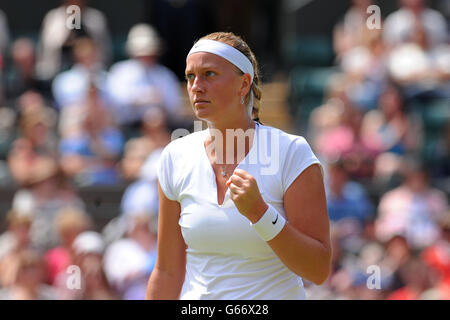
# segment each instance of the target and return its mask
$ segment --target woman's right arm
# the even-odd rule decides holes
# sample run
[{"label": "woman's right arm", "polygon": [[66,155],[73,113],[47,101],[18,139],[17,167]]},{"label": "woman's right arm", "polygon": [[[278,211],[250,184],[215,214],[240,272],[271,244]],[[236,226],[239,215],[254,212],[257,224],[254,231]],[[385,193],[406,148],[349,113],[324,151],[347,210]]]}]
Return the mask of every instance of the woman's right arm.
[{"label": "woman's right arm", "polygon": [[182,286],[184,281],[186,260],[186,246],[178,222],[181,210],[180,205],[177,201],[170,200],[164,194],[158,182],[159,204],[158,239],[157,256],[157,261],[149,280],[147,290],[146,299],[159,300],[174,300],[179,298]]}]

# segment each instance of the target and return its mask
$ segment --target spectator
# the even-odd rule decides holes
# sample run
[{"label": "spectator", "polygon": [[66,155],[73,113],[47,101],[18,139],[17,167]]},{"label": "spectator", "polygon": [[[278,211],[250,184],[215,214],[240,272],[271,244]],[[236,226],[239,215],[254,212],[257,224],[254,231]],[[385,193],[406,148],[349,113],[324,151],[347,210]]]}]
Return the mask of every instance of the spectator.
[{"label": "spectator", "polygon": [[125,178],[129,180],[133,180],[139,178],[143,178],[149,181],[156,181],[156,163],[163,148],[170,142],[171,138],[167,127],[166,116],[162,109],[155,107],[149,109],[144,115],[141,133],[142,131],[142,137],[130,139],[127,143],[127,150],[122,161],[122,172]]},{"label": "spectator", "polygon": [[424,0],[403,0],[403,8],[387,17],[384,30],[385,34],[385,39],[391,48],[388,58],[388,70],[391,77],[404,87],[406,96],[410,98],[425,96],[449,98],[448,92],[450,75],[450,47],[447,43],[448,34],[446,22],[443,16],[438,12],[425,7]]},{"label": "spectator", "polygon": [[[385,298],[385,291],[392,279],[392,273],[387,266],[383,264],[383,256],[385,252],[383,246],[376,242],[366,242],[359,253],[354,272],[352,286],[356,287],[357,299],[368,300],[377,300]],[[380,270],[377,274],[375,270]]]},{"label": "spectator", "polygon": [[85,101],[88,94],[91,83],[95,83],[101,91],[105,89],[106,74],[101,63],[99,51],[95,41],[89,38],[78,38],[74,41],[73,50],[74,64],[72,68],[57,75],[54,80],[52,87],[53,93],[57,107],[61,109],[69,105],[77,105]]},{"label": "spectator", "polygon": [[9,286],[12,282],[14,275],[9,272],[13,271],[9,267],[11,261],[15,259],[19,252],[27,249],[31,249],[30,233],[30,229],[33,219],[33,214],[25,210],[20,212],[16,209],[11,209],[8,213],[6,217],[8,228],[0,237],[0,287],[4,287]]},{"label": "spectator", "polygon": [[398,187],[384,194],[381,199],[378,209],[378,215],[375,226],[377,238],[381,241],[386,241],[396,234],[403,235],[407,240],[409,245],[414,249],[422,249],[434,243],[437,239],[439,235],[439,229],[437,222],[448,210],[448,202],[446,196],[440,191],[429,186],[426,169],[422,167],[415,161],[404,161],[403,168],[404,183]]},{"label": "spectator", "polygon": [[157,194],[152,186],[147,182],[141,181],[135,183],[128,188],[123,198],[121,207],[123,213],[118,222],[125,231],[124,237],[115,241],[110,244],[105,253],[104,262],[105,271],[109,281],[120,294],[123,299],[144,299],[146,291],[148,277],[151,273],[156,262],[156,252],[157,212]]},{"label": "spectator", "polygon": [[384,269],[382,270],[385,275],[389,276],[390,280],[383,288],[388,293],[396,290],[404,286],[405,284],[400,273],[402,269],[411,258],[413,254],[411,247],[408,243],[407,239],[403,235],[399,234],[395,234],[383,244],[385,252],[382,260],[379,264]]},{"label": "spectator", "polygon": [[384,38],[387,45],[392,48],[408,41],[413,37],[417,30],[416,27],[421,26],[425,36],[428,41],[430,47],[432,48],[447,41],[447,27],[445,19],[441,13],[426,6],[426,0],[399,0],[401,8],[387,16],[383,27],[384,33]]},{"label": "spectator", "polygon": [[373,215],[373,206],[364,189],[359,183],[350,180],[349,174],[346,170],[343,162],[338,160],[334,163],[328,163],[328,174],[329,172],[327,187],[327,203],[330,220],[334,221],[338,221],[342,219],[354,219],[360,223],[362,227],[368,219]]},{"label": "spectator", "polygon": [[[28,187],[42,179],[46,179],[56,173],[56,168],[49,162],[52,162],[52,157],[43,155],[42,156],[34,152],[32,145],[27,139],[19,139],[13,143],[13,147],[8,157],[9,168],[15,181],[19,186]],[[37,169],[41,169],[48,170],[45,172],[36,172]]]},{"label": "spectator", "polygon": [[167,128],[166,116],[160,110],[156,109],[157,110],[150,110],[146,114],[144,118],[143,138],[152,143],[153,147],[150,153],[140,171],[140,177],[145,180],[154,183],[156,186],[157,180],[156,171],[161,153],[165,146],[170,142],[171,138],[168,127]]},{"label": "spectator", "polygon": [[54,112],[49,108],[42,105],[42,98],[38,93],[32,92],[27,92],[20,97],[19,102],[19,106],[22,114],[19,121],[20,127],[20,135],[12,144],[12,146],[7,156],[9,169],[16,183],[22,186],[27,186],[30,182],[27,180],[34,179],[33,175],[39,174],[34,166],[39,166],[43,157],[48,157],[52,158],[56,157],[57,148],[57,141],[53,131],[56,120]]},{"label": "spectator", "polygon": [[[382,40],[381,30],[375,29],[365,33],[365,37],[360,41],[359,45],[352,48],[343,53],[340,63],[340,67],[344,74],[346,88],[346,92],[350,101],[355,107],[364,111],[370,110],[375,108],[383,86],[386,81],[387,72],[386,63],[386,55],[385,46]],[[364,30],[369,30],[365,26]]]},{"label": "spectator", "polygon": [[141,179],[129,185],[124,194],[121,203],[122,217],[127,225],[131,224],[133,219],[132,217],[136,214],[141,215],[139,214],[147,215],[151,221],[148,222],[151,224],[150,229],[152,232],[156,233],[157,229],[158,201],[158,195],[156,181],[148,181]]},{"label": "spectator", "polygon": [[401,155],[414,152],[420,149],[421,145],[422,124],[421,120],[405,112],[403,98],[399,90],[394,86],[387,86],[380,98],[379,103],[379,109],[370,111],[364,115],[361,127],[361,133],[362,139],[366,146],[377,154],[385,152],[390,152]]},{"label": "spectator", "polygon": [[450,214],[447,214],[444,218],[440,220],[441,232],[439,239],[430,247],[425,249],[422,253],[422,258],[429,267],[436,273],[437,279],[437,284],[432,288],[421,295],[421,298],[426,299],[450,300]]},{"label": "spectator", "polygon": [[[42,25],[38,49],[37,74],[40,79],[48,81],[53,79],[55,75],[71,66],[73,62],[70,53],[75,39],[87,36],[93,39],[99,47],[100,60],[106,67],[111,60],[111,42],[105,15],[96,9],[87,6],[87,0],[63,0],[61,5],[57,8],[50,10],[45,16]],[[80,9],[80,28],[69,29],[66,24],[69,17],[66,9],[72,5],[77,5]]]},{"label": "spectator", "polygon": [[112,243],[106,250],[104,258],[104,268],[108,281],[121,298],[127,300],[143,300],[145,297],[146,286],[149,274],[149,258],[147,252],[135,241],[128,238],[124,238]]},{"label": "spectator", "polygon": [[[346,115],[350,113],[353,108],[343,85],[344,80],[342,76],[330,79],[329,84],[328,96],[326,98],[326,102],[321,106],[312,111],[309,125],[311,137],[312,136],[314,147],[317,151],[320,157],[332,161],[338,158],[342,152],[350,149],[354,138],[352,132],[343,125]],[[327,143],[329,137],[335,135],[333,141],[336,143],[331,144]]]},{"label": "spectator", "polygon": [[37,115],[37,113],[42,112],[49,118],[52,129],[55,129],[52,127],[56,124],[57,116],[56,112],[49,106],[49,103],[41,93],[40,91],[36,90],[28,90],[19,96],[15,104],[16,110],[19,113],[24,117],[28,115]]},{"label": "spectator", "polygon": [[399,289],[394,291],[387,296],[387,300],[418,300],[423,292],[432,287],[433,281],[433,276],[428,267],[419,257],[412,257],[400,270],[400,275],[403,282],[405,286]]},{"label": "spectator", "polygon": [[80,267],[83,278],[82,296],[80,297],[84,300],[113,300],[118,298],[110,286],[103,269],[103,255],[105,247],[105,244],[100,234],[93,231],[86,231],[77,236],[77,237],[73,243],[74,258],[75,264]]},{"label": "spectator", "polygon": [[151,143],[145,139],[141,138],[131,138],[126,142],[124,149],[124,153],[123,157],[120,162],[120,165],[122,177],[125,181],[133,181],[139,178],[140,171],[146,160],[151,151],[152,147]]},{"label": "spectator", "polygon": [[354,177],[361,178],[371,178],[373,174],[373,152],[366,147],[361,139],[360,131],[362,111],[355,108],[349,100],[344,84],[340,83],[343,77],[339,76],[330,83],[329,97],[326,103],[322,106],[313,111],[310,118],[314,149],[317,150],[318,156],[328,162],[333,162],[339,159],[345,160],[348,172]]},{"label": "spectator", "polygon": [[61,156],[61,165],[64,172],[70,177],[74,177],[76,182],[80,185],[114,184],[119,182],[119,175],[116,163],[123,149],[124,139],[120,130],[116,128],[112,116],[100,97],[99,89],[93,84],[91,84],[88,97],[81,105],[67,107],[63,111],[61,118],[61,130],[62,137],[60,141],[59,148]]},{"label": "spectator", "polygon": [[444,93],[439,91],[444,91],[450,78],[450,65],[449,61],[450,53],[450,46],[444,43],[433,47],[430,46],[429,40],[423,26],[418,20],[414,28],[415,32],[403,43],[392,49],[388,57],[388,70],[390,75],[393,79],[411,92],[407,92],[410,97],[426,91],[437,91],[438,96],[449,97]]},{"label": "spectator", "polygon": [[56,278],[62,274],[65,274],[67,269],[74,262],[74,255],[72,251],[72,246],[76,237],[83,232],[93,227],[92,226],[92,222],[90,217],[83,211],[77,208],[63,208],[57,215],[54,221],[55,229],[58,235],[59,244],[58,246],[47,251],[45,255],[46,268],[48,276],[48,280],[51,285],[54,285]]},{"label": "spectator", "polygon": [[20,38],[15,40],[11,48],[11,58],[12,62],[7,70],[5,70],[5,95],[7,100],[11,102],[26,92],[33,91],[38,92],[48,98],[48,91],[44,84],[37,79],[35,72],[35,51],[34,44],[29,38]]},{"label": "spectator", "polygon": [[171,141],[171,137],[170,132],[168,126],[168,121],[166,112],[162,108],[155,107],[151,108],[144,114],[142,126],[142,133],[143,137],[151,143],[153,147],[151,151],[158,149],[163,148]]},{"label": "spectator", "polygon": [[45,102],[41,94],[35,91],[28,91],[19,97],[18,104],[20,116],[19,122],[21,137],[30,142],[33,148],[37,153],[41,154],[56,155],[56,151],[57,139],[55,130],[57,119],[57,114],[53,109],[45,105]]},{"label": "spectator", "polygon": [[[345,91],[344,77],[341,73],[330,78],[327,84],[328,88],[325,96],[323,105],[317,107],[312,111],[309,119],[308,130],[307,134],[313,142],[314,148],[317,148],[321,136],[327,131],[338,126],[341,123],[344,110],[348,107],[349,101],[348,97]],[[320,155],[324,157],[324,154]]]},{"label": "spectator", "polygon": [[55,285],[62,298],[68,300],[105,300],[116,299],[116,295],[109,286],[102,266],[103,254],[105,248],[105,244],[100,234],[94,231],[86,231],[79,234],[73,239],[70,250],[72,267],[79,267],[79,273],[75,273],[81,276],[75,284],[80,286],[75,289],[67,288],[67,281],[71,280],[68,278],[76,274],[64,272],[59,273],[55,280]]},{"label": "spectator", "polygon": [[36,252],[25,250],[19,253],[14,260],[10,260],[10,266],[13,276],[13,283],[7,287],[0,290],[0,300],[55,300],[59,298],[55,290],[51,287],[45,284],[45,274],[42,259]]},{"label": "spectator", "polygon": [[180,85],[174,73],[169,69],[158,63],[158,58],[162,49],[161,46],[161,41],[155,31],[150,25],[144,24],[137,24],[131,28],[127,40],[126,47],[131,59],[114,64],[111,68],[108,80],[108,90],[111,101],[116,109],[116,116],[122,125],[135,130],[130,135],[137,135],[136,131],[141,125],[142,118],[147,110],[153,106],[159,106],[163,108],[171,119],[175,120],[180,118],[183,114],[184,109],[181,103],[181,98]]},{"label": "spectator", "polygon": [[367,8],[374,3],[372,0],[352,0],[352,6],[348,9],[343,18],[334,28],[333,33],[333,44],[338,62],[344,54],[351,49],[361,45],[370,29],[366,28],[366,22],[368,18]]},{"label": "spectator", "polygon": [[31,229],[31,240],[33,245],[41,251],[45,251],[57,245],[59,241],[54,225],[55,218],[62,208],[72,206],[80,208],[84,208],[84,204],[78,197],[60,170],[55,159],[48,157],[40,157],[33,162],[27,181],[26,189],[21,189],[17,191],[14,197],[14,203],[28,202],[29,210],[35,213]]}]

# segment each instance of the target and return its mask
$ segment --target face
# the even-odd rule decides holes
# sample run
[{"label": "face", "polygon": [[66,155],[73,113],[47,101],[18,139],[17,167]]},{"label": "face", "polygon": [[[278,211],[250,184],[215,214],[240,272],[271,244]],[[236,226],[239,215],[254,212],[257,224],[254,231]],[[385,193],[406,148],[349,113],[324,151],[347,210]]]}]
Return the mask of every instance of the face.
[{"label": "face", "polygon": [[412,172],[407,179],[407,183],[410,188],[413,192],[420,192],[425,189],[427,188],[427,176],[425,172],[421,171],[417,170],[419,171]]},{"label": "face", "polygon": [[332,166],[329,171],[330,175],[330,181],[329,181],[331,189],[335,192],[340,192],[345,184],[347,180],[347,175],[344,169],[337,166]]},{"label": "face", "polygon": [[354,0],[353,2],[355,6],[361,8],[365,10],[366,8],[372,4],[372,0]]},{"label": "face", "polygon": [[17,241],[19,246],[24,246],[28,244],[29,242],[29,238],[31,223],[25,222],[26,223],[21,223],[12,227],[12,231],[15,236],[16,240]]},{"label": "face", "polygon": [[20,284],[24,285],[28,287],[35,287],[41,283],[42,283],[44,277],[44,273],[43,266],[40,261],[32,261],[34,262],[27,263],[20,266],[17,275],[16,282]]},{"label": "face", "polygon": [[201,119],[214,122],[230,120],[234,119],[241,114],[244,116],[247,108],[240,103],[241,96],[247,94],[250,88],[250,74],[239,75],[236,67],[226,60],[214,54],[202,52],[198,52],[188,56],[186,71],[187,88],[191,104],[197,117]]},{"label": "face", "polygon": [[409,8],[418,8],[423,7],[425,1],[423,0],[401,0],[400,2],[402,6]]},{"label": "face", "polygon": [[396,112],[402,108],[402,102],[401,97],[399,93],[396,89],[392,88],[389,88],[381,95],[380,100],[380,105],[383,111],[386,115],[390,115]]}]

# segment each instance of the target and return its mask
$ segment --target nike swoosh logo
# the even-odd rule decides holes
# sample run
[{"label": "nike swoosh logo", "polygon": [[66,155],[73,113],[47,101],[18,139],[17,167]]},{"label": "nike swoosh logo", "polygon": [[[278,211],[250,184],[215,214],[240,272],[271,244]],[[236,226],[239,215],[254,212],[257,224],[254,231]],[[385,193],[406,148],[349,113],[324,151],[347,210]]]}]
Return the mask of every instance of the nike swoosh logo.
[{"label": "nike swoosh logo", "polygon": [[273,223],[271,224],[276,224],[276,223],[278,219],[278,213],[277,216],[275,220],[271,222]]}]

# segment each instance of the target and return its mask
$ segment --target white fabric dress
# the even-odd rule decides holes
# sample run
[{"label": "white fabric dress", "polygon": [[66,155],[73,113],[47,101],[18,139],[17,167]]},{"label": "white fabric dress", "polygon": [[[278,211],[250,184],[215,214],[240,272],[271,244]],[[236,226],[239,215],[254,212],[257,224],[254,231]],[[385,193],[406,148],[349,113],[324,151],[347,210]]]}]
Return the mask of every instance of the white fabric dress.
[{"label": "white fabric dress", "polygon": [[[186,273],[180,299],[227,299],[231,300],[242,299],[268,300],[289,299],[306,299],[302,279],[292,272],[284,265],[266,242],[261,239],[251,226],[249,220],[241,215],[230,198],[228,189],[222,205],[218,205],[216,179],[205,149],[204,144],[209,128],[172,141],[162,152],[158,173],[159,182],[166,197],[179,202],[181,206],[179,223],[183,237],[187,245],[186,256]],[[248,155],[236,166],[254,175],[264,201],[270,204],[284,216],[283,195],[290,185],[303,170],[313,164],[320,163],[303,137],[289,134],[272,127],[256,124],[254,141]]]}]

